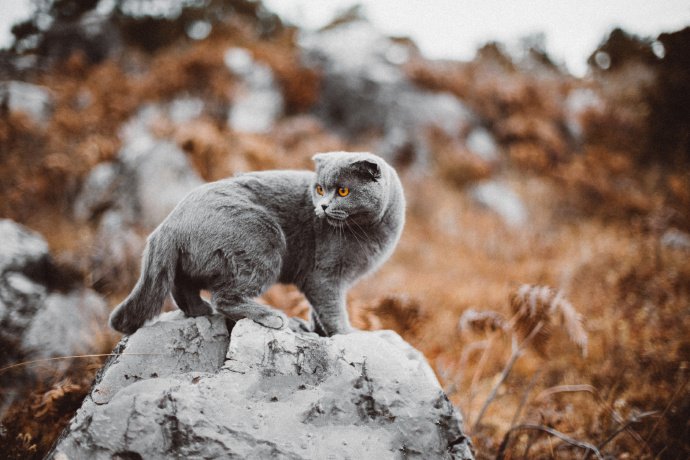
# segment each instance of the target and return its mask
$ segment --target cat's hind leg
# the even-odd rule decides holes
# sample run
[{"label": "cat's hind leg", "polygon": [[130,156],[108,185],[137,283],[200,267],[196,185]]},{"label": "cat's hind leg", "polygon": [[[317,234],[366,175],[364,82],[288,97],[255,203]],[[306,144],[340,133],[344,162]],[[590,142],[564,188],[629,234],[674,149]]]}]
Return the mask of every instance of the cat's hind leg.
[{"label": "cat's hind leg", "polygon": [[260,304],[252,299],[262,294],[278,280],[286,247],[285,236],[275,221],[265,214],[255,210],[239,210],[225,228],[222,249],[214,251],[208,266],[215,267],[213,280],[211,284],[212,302],[219,312],[234,320],[248,318],[269,328],[280,329],[288,326],[288,320],[285,314],[276,309]]},{"label": "cat's hind leg", "polygon": [[172,296],[179,309],[184,312],[187,317],[192,317],[212,315],[213,311],[211,305],[200,297],[200,287],[178,271],[176,275],[172,289]]},{"label": "cat's hind leg", "polygon": [[268,306],[263,305],[247,297],[238,296],[231,292],[229,293],[222,291],[214,291],[212,300],[219,311],[229,318],[236,321],[242,319],[247,318],[269,328],[276,329],[280,329],[288,326],[288,319],[286,315],[278,310]]},{"label": "cat's hind leg", "polygon": [[172,291],[173,298],[179,309],[183,311],[185,315],[194,317],[197,316],[205,316],[213,314],[213,309],[199,294],[199,288],[193,286],[189,284],[179,283],[176,280],[173,286]]}]

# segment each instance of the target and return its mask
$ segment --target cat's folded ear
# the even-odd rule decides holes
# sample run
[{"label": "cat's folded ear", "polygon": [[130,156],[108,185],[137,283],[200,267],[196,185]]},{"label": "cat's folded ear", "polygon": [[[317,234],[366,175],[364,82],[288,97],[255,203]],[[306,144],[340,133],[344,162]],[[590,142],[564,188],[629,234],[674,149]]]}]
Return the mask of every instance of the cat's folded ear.
[{"label": "cat's folded ear", "polygon": [[326,155],[328,154],[323,153],[320,153],[313,155],[312,158],[311,158],[318,167],[319,163],[326,159]]},{"label": "cat's folded ear", "polygon": [[368,159],[363,160],[359,160],[352,163],[351,165],[356,172],[361,175],[365,178],[375,181],[381,178],[381,169],[379,164],[374,160]]}]

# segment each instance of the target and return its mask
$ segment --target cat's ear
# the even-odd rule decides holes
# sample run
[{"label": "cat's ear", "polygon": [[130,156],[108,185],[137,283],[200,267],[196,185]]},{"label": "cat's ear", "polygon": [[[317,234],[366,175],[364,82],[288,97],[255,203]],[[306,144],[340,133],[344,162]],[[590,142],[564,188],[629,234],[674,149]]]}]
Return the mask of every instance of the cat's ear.
[{"label": "cat's ear", "polygon": [[313,160],[317,167],[318,167],[322,161],[323,162],[326,158],[326,154],[322,153],[318,153],[318,154],[313,155],[311,159]]},{"label": "cat's ear", "polygon": [[381,178],[381,170],[380,166],[376,161],[367,159],[353,162],[352,166],[354,170],[365,178],[375,181]]}]

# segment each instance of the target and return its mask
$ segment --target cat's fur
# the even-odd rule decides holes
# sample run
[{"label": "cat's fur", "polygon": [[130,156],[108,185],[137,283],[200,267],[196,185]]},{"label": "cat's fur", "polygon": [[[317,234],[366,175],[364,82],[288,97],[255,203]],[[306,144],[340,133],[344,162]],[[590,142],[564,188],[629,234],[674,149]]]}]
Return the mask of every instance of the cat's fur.
[{"label": "cat's fur", "polygon": [[[212,306],[200,297],[200,289],[211,291],[211,302],[218,311],[233,319],[248,318],[273,329],[288,326],[287,316],[277,310],[257,303],[253,299],[278,282],[295,284],[305,295],[312,307],[311,324],[291,322],[323,335],[330,335],[352,331],[345,304],[346,291],[358,278],[378,267],[392,252],[400,236],[404,223],[405,202],[401,184],[395,171],[381,158],[369,153],[335,152],[315,155],[316,171],[270,171],[250,173],[204,185],[192,191],[149,236],[143,258],[140,278],[131,293],[110,315],[110,325],[123,333],[132,333],[158,313],[167,294],[171,291],[176,304],[188,317],[213,314]],[[345,198],[338,195],[338,187],[348,187],[350,192]],[[319,195],[316,185],[322,186],[323,195]]]}]

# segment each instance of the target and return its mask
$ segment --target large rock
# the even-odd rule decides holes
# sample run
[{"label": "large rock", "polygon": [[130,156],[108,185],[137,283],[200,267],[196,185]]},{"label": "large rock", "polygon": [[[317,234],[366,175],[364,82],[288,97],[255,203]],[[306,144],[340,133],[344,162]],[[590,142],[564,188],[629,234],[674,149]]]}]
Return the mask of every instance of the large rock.
[{"label": "large rock", "polygon": [[168,458],[268,458],[301,459],[343,458],[472,458],[469,440],[462,433],[462,418],[444,395],[431,368],[421,354],[391,331],[362,332],[326,338],[284,330],[271,330],[245,319],[236,323],[229,338],[224,317],[185,318],[178,312],[171,312],[125,339],[116,351],[123,354],[110,360],[100,373],[94,388],[52,452],[55,459]]}]

